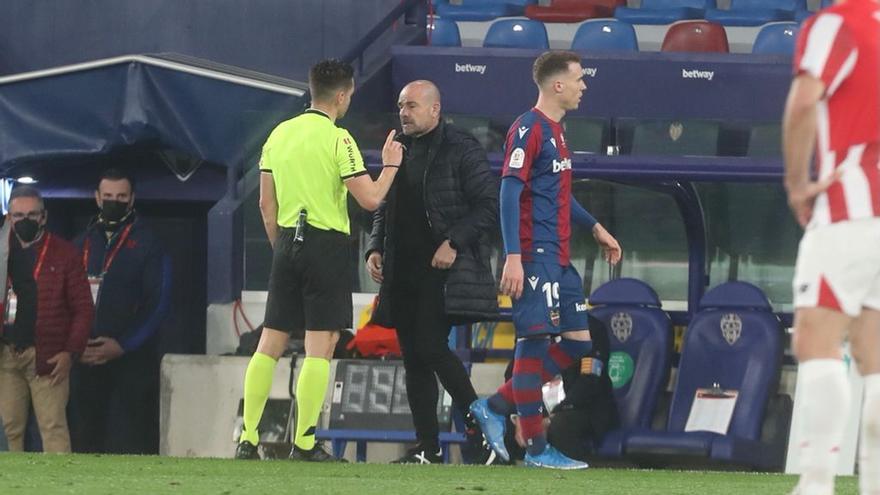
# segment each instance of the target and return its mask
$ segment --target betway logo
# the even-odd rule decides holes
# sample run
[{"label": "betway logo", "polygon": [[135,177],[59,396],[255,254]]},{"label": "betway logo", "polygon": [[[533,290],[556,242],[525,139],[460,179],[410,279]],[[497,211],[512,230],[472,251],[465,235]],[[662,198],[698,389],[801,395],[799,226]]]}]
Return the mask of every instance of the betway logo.
[{"label": "betway logo", "polygon": [[461,64],[455,63],[455,72],[457,73],[461,72],[468,73],[479,73],[481,76],[485,73],[487,65],[483,65]]},{"label": "betway logo", "polygon": [[695,69],[693,70],[682,69],[682,79],[705,79],[711,82],[714,76],[714,71],[703,71]]},{"label": "betway logo", "polygon": [[572,168],[571,160],[567,158],[560,161],[558,160],[553,160],[553,173],[558,173]]},{"label": "betway logo", "polygon": [[598,72],[598,68],[593,67],[591,68],[583,68],[582,72],[584,76],[588,76],[592,78],[596,77],[596,76]]}]

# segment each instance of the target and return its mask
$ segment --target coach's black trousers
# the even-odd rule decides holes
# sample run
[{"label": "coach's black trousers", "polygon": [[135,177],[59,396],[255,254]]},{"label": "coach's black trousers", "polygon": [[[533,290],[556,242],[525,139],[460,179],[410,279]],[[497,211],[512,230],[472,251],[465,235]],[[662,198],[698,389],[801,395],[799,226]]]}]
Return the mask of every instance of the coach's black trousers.
[{"label": "coach's black trousers", "polygon": [[437,409],[439,395],[437,377],[453,399],[455,405],[462,413],[466,413],[469,406],[477,397],[466,370],[458,356],[449,349],[448,338],[451,327],[444,310],[444,287],[446,271],[429,268],[402,272],[398,271],[391,293],[392,301],[392,315],[403,354],[408,398],[418,441],[423,447],[437,450],[439,443]]}]

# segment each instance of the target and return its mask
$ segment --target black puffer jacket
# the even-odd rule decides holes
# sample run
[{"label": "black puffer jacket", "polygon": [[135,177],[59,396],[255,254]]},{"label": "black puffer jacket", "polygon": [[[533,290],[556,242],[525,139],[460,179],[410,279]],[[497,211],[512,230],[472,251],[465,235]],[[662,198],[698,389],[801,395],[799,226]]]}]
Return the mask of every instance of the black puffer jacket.
[{"label": "black puffer jacket", "polygon": [[[485,151],[476,139],[466,131],[451,125],[444,124],[441,120],[429,148],[424,181],[424,201],[434,244],[439,245],[447,238],[457,247],[457,256],[446,278],[445,297],[446,313],[452,324],[498,319],[497,290],[490,262],[491,250],[489,234],[497,225],[499,184],[490,170]],[[396,254],[394,222],[385,220],[394,218],[399,184],[395,183],[382,205],[374,214],[372,230],[366,256],[375,251],[383,252],[383,283],[380,290],[379,304],[373,314],[372,322],[393,328],[388,294],[393,279]],[[404,137],[402,141],[408,146],[408,138]]]}]

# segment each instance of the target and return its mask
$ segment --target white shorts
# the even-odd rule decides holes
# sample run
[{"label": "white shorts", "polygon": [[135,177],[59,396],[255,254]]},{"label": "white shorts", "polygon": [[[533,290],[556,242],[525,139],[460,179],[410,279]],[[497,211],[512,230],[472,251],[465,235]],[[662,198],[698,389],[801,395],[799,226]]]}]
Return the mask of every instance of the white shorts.
[{"label": "white shorts", "polygon": [[794,301],[795,308],[822,307],[839,311],[856,318],[864,307],[880,310],[880,218],[870,218],[836,223],[807,230],[800,242],[793,283]]}]

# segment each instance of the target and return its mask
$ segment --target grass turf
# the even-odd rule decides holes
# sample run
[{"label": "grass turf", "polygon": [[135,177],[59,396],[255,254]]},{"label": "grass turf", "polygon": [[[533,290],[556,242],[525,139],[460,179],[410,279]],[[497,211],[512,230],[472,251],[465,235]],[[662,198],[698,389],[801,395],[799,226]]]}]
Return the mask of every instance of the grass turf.
[{"label": "grass turf", "polygon": [[[389,495],[411,493],[435,494],[442,493],[560,494],[575,493],[614,495],[682,494],[783,495],[790,491],[795,482],[795,477],[775,474],[591,469],[575,472],[565,472],[518,467],[434,466],[407,466],[370,464],[336,465],[295,463],[288,461],[237,461],[218,459],[198,459],[139,456],[54,455],[2,453],[0,457],[0,494],[86,494],[90,495],[175,494],[212,494],[216,495],[293,493],[376,494]],[[857,483],[854,477],[838,479],[836,494],[857,494]]]}]

